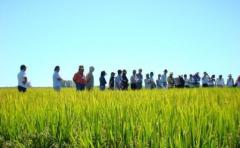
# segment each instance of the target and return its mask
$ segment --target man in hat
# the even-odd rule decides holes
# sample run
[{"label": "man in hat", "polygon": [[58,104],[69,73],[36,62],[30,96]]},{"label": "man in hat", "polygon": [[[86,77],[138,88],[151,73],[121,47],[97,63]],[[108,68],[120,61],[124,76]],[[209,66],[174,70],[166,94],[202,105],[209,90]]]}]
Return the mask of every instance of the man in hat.
[{"label": "man in hat", "polygon": [[94,86],[94,78],[93,73],[95,69],[92,65],[89,69],[89,72],[86,77],[86,89],[88,90],[92,90]]},{"label": "man in hat", "polygon": [[229,74],[228,76],[227,83],[228,88],[229,87],[233,87],[234,85],[234,79],[233,79],[231,74]]},{"label": "man in hat", "polygon": [[86,80],[86,78],[84,74],[84,67],[85,66],[81,65],[80,64],[79,69],[77,73],[76,72],[73,78],[73,80],[76,85],[76,89],[77,91],[81,91],[85,90]]}]

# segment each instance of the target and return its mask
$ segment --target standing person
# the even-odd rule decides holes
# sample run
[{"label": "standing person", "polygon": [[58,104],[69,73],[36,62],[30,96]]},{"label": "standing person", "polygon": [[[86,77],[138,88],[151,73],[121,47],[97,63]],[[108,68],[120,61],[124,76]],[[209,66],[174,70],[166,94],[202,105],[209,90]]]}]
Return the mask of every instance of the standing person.
[{"label": "standing person", "polygon": [[239,75],[236,81],[236,82],[235,86],[238,87],[240,87],[240,75]]},{"label": "standing person", "polygon": [[26,92],[27,90],[28,85],[28,81],[26,73],[27,67],[25,65],[21,65],[20,67],[20,71],[17,76],[18,80],[18,91],[21,92]]},{"label": "standing person", "polygon": [[55,91],[60,91],[62,86],[61,84],[62,80],[63,80],[59,74],[60,70],[60,68],[61,67],[57,66],[54,68],[53,81],[53,87]]},{"label": "standing person", "polygon": [[192,88],[194,87],[194,79],[192,74],[190,74],[189,77],[188,84],[189,82],[189,87]]},{"label": "standing person", "polygon": [[179,75],[178,80],[179,78],[179,83],[178,88],[184,88],[185,84],[185,82],[183,76]]},{"label": "standing person", "polygon": [[199,72],[198,72],[193,76],[194,82],[194,86],[196,87],[200,87],[200,81],[201,79],[199,75]]},{"label": "standing person", "polygon": [[169,70],[165,69],[162,76],[161,75],[162,86],[163,88],[167,88],[167,75],[168,71]]},{"label": "standing person", "polygon": [[173,73],[170,73],[170,74],[167,80],[168,80],[168,88],[173,88],[175,84],[174,78],[173,77]]},{"label": "standing person", "polygon": [[115,74],[116,73],[112,72],[110,77],[109,84],[109,88],[110,90],[114,90],[115,78]]},{"label": "standing person", "polygon": [[100,85],[100,90],[105,90],[105,86],[107,83],[105,78],[106,74],[106,72],[104,71],[102,71],[99,79]]},{"label": "standing person", "polygon": [[115,79],[115,87],[117,90],[121,90],[122,88],[121,89],[122,77],[122,70],[118,70],[118,74],[116,78]]},{"label": "standing person", "polygon": [[209,84],[208,82],[209,87],[215,87],[216,84],[215,75],[212,75],[210,79],[209,80]]},{"label": "standing person", "polygon": [[156,87],[156,85],[154,79],[154,73],[152,71],[150,74],[151,85],[151,89],[157,88]]},{"label": "standing person", "polygon": [[222,75],[219,75],[219,79],[218,77],[216,81],[216,86],[220,87],[224,87],[225,85],[224,79],[223,79]]},{"label": "standing person", "polygon": [[80,64],[78,72],[74,74],[73,80],[76,85],[76,89],[77,91],[81,91],[85,90],[86,80],[86,78],[84,74],[84,67],[85,66],[81,65]]},{"label": "standing person", "polygon": [[230,87],[234,87],[234,79],[233,79],[231,74],[229,74],[227,81],[227,86]]},{"label": "standing person", "polygon": [[94,78],[93,73],[95,69],[92,65],[89,69],[89,72],[86,76],[86,89],[88,90],[92,90],[94,86]]},{"label": "standing person", "polygon": [[208,74],[206,73],[208,72],[204,72],[203,76],[204,75],[202,78],[202,87],[208,87],[209,82],[209,78],[210,79]]},{"label": "standing person", "polygon": [[136,90],[137,88],[137,86],[138,78],[136,74],[136,70],[133,70],[133,74],[130,79],[131,84],[131,88],[132,90]]},{"label": "standing person", "polygon": [[160,75],[159,73],[158,78],[156,81],[157,88],[162,88],[161,73]]},{"label": "standing person", "polygon": [[137,76],[136,74],[137,78],[137,89],[142,89],[143,77],[142,73],[142,69],[139,69]]},{"label": "standing person", "polygon": [[129,82],[128,84],[127,71],[125,70],[123,70],[122,77],[122,83],[121,81],[122,90],[128,90]]},{"label": "standing person", "polygon": [[184,87],[189,88],[190,87],[189,84],[189,79],[187,78],[187,74],[184,74]]},{"label": "standing person", "polygon": [[148,74],[146,74],[146,79],[144,81],[146,90],[147,89],[151,89],[151,82],[150,75]]}]

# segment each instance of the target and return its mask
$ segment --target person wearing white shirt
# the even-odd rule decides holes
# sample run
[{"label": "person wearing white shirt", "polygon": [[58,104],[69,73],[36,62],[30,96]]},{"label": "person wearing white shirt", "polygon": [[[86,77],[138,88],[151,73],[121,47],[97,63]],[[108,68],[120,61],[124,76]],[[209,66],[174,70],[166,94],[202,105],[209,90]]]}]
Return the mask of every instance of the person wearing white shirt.
[{"label": "person wearing white shirt", "polygon": [[94,78],[93,73],[95,69],[92,65],[89,69],[89,72],[86,76],[86,89],[88,90],[92,90],[94,86]]},{"label": "person wearing white shirt", "polygon": [[133,70],[133,74],[130,79],[131,87],[132,90],[136,90],[137,88],[137,86],[138,78],[136,74],[136,70]]},{"label": "person wearing white shirt", "polygon": [[121,85],[122,79],[122,70],[118,70],[118,74],[116,78],[115,79],[115,89],[120,90],[122,89]]},{"label": "person wearing white shirt", "polygon": [[29,84],[27,78],[26,72],[27,68],[25,65],[21,65],[20,67],[20,71],[17,76],[18,80],[18,91],[21,92],[26,92],[27,90],[27,88]]},{"label": "person wearing white shirt", "polygon": [[168,72],[166,68],[164,71],[164,73],[161,77],[162,86],[163,88],[167,88],[167,74]]},{"label": "person wearing white shirt", "polygon": [[53,86],[54,90],[59,91],[61,90],[62,84],[61,86],[62,79],[59,74],[60,68],[59,66],[56,66],[54,70],[53,79]]},{"label": "person wearing white shirt", "polygon": [[219,79],[218,77],[216,81],[216,86],[220,87],[224,87],[225,85],[224,78],[223,80],[222,75],[219,75]]},{"label": "person wearing white shirt", "polygon": [[190,88],[194,87],[194,82],[195,82],[192,74],[189,75],[188,83]]},{"label": "person wearing white shirt", "polygon": [[145,88],[147,89],[151,89],[151,83],[152,85],[151,80],[149,74],[146,74],[146,79],[144,80],[145,84]]},{"label": "person wearing white shirt", "polygon": [[202,87],[208,87],[209,80],[210,78],[208,74],[206,73],[208,72],[204,72],[204,76],[202,78]]},{"label": "person wearing white shirt", "polygon": [[227,86],[229,87],[233,87],[234,85],[234,81],[231,74],[229,74],[227,81]]},{"label": "person wearing white shirt", "polygon": [[208,86],[211,87],[215,87],[216,83],[215,79],[215,75],[212,75],[210,79],[209,78]]},{"label": "person wearing white shirt", "polygon": [[189,83],[189,79],[187,78],[187,74],[184,74],[184,87],[189,88],[190,87]]}]

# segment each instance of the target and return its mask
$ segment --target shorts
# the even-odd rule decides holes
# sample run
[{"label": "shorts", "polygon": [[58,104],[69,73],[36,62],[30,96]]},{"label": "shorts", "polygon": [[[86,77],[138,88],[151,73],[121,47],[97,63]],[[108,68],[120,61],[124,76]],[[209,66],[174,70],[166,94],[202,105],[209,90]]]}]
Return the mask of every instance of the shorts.
[{"label": "shorts", "polygon": [[20,86],[18,86],[18,91],[21,92],[26,92],[27,90],[27,88]]}]

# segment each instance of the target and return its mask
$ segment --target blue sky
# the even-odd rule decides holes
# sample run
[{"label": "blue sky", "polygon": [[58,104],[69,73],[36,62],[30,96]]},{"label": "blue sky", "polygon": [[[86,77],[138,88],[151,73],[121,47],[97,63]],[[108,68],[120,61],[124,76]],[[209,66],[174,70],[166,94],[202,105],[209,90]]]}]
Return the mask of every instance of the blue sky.
[{"label": "blue sky", "polygon": [[133,69],[143,68],[144,73],[154,71],[156,75],[161,72],[166,68],[175,73],[175,76],[179,74],[201,72],[207,71],[211,74],[222,74],[226,77],[231,72],[235,78],[240,74],[239,62],[240,54],[240,1],[236,0],[203,0],[199,1],[191,0],[171,0],[167,1],[155,0],[84,0],[67,1],[59,0],[43,0],[39,1],[29,0],[0,0],[0,50],[1,54],[0,63],[1,69],[0,86],[17,86],[17,75],[20,64],[26,64],[28,68],[27,73],[33,86],[51,86],[53,69],[56,64],[61,66],[61,74],[64,79],[72,79],[73,74],[77,71],[78,65],[83,64],[88,72],[88,67],[92,65],[96,67],[95,76],[96,85],[98,82],[98,78],[101,70],[106,70],[109,76],[110,72],[122,68],[127,69],[129,76]]}]

